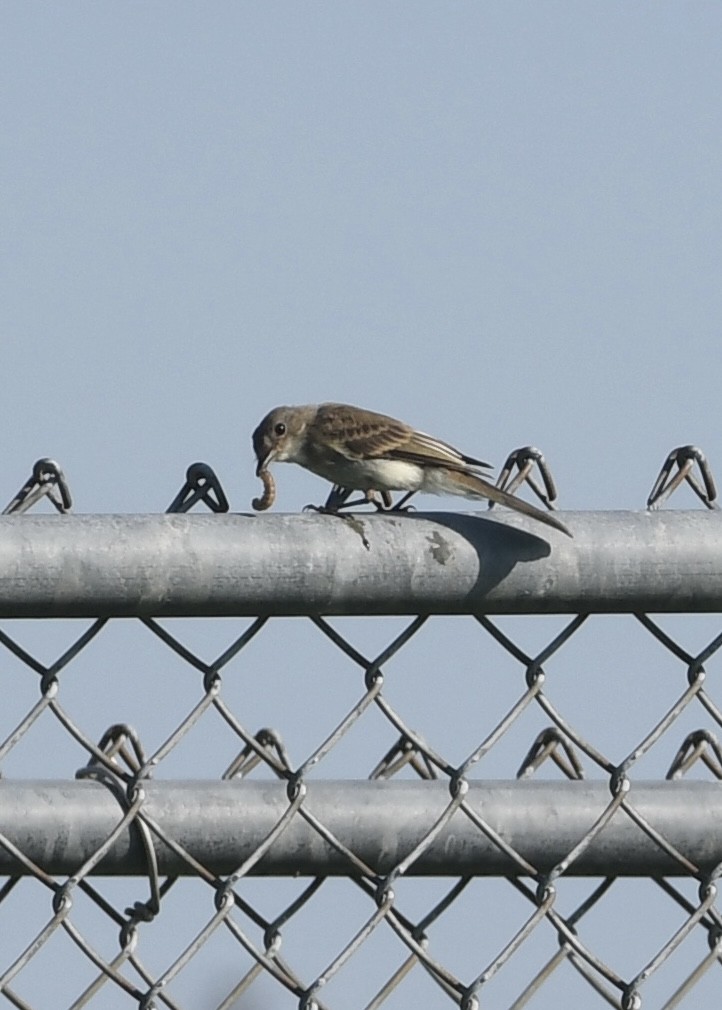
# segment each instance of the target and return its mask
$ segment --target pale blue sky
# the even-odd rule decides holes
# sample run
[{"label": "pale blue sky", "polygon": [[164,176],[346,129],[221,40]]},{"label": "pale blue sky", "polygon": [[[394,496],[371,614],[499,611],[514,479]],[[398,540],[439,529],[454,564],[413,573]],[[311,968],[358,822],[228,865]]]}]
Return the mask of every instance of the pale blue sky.
[{"label": "pale blue sky", "polygon": [[[199,4],[174,3],[7,3],[0,11],[2,129],[2,317],[6,498],[38,455],[53,455],[64,465],[80,510],[155,510],[168,503],[186,463],[201,457],[217,467],[236,509],[246,509],[254,491],[248,435],[265,411],[277,403],[341,399],[393,413],[496,463],[514,446],[531,442],[544,449],[558,478],[563,505],[588,508],[641,506],[662,457],[672,445],[696,441],[716,462],[722,211],[722,72],[719,50],[722,10],[715,4],[433,3]],[[279,474],[279,508],[292,510],[323,491],[317,480],[287,468]]]},{"label": "pale blue sky", "polygon": [[[249,434],[268,409],[280,403],[342,400],[389,412],[498,465],[512,448],[532,442],[544,451],[556,476],[562,508],[641,508],[667,451],[690,441],[702,447],[722,480],[720,381],[722,298],[722,6],[716,3],[430,2],[297,3],[23,2],[0,5],[0,339],[2,343],[2,505],[13,496],[38,456],[54,456],[64,468],[79,512],[162,512],[174,497],[188,464],[201,458],[216,468],[235,511],[247,511],[258,489]],[[565,649],[549,691],[572,722],[618,759],[683,690],[684,672],[659,649],[638,662],[639,629],[608,618],[588,627]],[[360,696],[363,680],[306,623],[290,622],[282,639],[265,633],[228,679],[227,698],[251,728],[277,724],[299,762]],[[481,707],[467,693],[478,671],[479,629],[456,623],[411,644],[386,689],[414,725],[453,760],[461,760],[525,687],[517,665],[490,648]],[[142,628],[113,624],[66,681],[65,704],[92,733],[123,717],[139,727],[151,750],[182,716],[168,707],[168,681],[182,714],[197,700],[199,687]],[[610,911],[589,928],[595,949],[632,975],[681,922],[640,885],[633,904],[659,932],[635,948]],[[372,723],[351,738],[319,770],[320,775],[365,775],[391,741],[386,728]],[[175,774],[219,774],[236,744],[214,733],[196,736],[169,766]],[[278,467],[278,510],[294,511],[327,493],[320,480],[292,467]],[[512,775],[543,720],[536,713],[492,755],[489,774]],[[339,945],[322,929],[312,944],[298,938],[293,963],[320,972]],[[479,952],[458,949],[458,933],[441,931],[433,951],[469,978],[479,966]],[[181,634],[208,659],[220,653],[237,631],[222,622],[211,632],[187,625]],[[7,656],[2,674],[14,678],[8,696],[21,715],[37,696],[36,684]],[[349,917],[337,931],[347,939],[372,909],[342,892],[324,914]],[[69,776],[82,760],[65,733],[46,724],[58,773]],[[571,974],[533,1005],[539,1010],[592,996]],[[416,974],[396,1005],[450,1006]],[[12,623],[28,649],[39,634],[50,660],[69,627],[36,629]],[[145,689],[127,691],[130,629],[149,651],[135,660]],[[9,772],[38,774],[44,749],[27,746]],[[390,640],[396,621],[359,633],[371,655]],[[347,996],[361,980],[352,967],[330,1005],[356,1010]],[[275,1010],[296,1004],[268,983],[263,1005]],[[549,632],[534,619],[511,626],[543,644]],[[657,775],[682,737],[681,728],[652,768]],[[421,507],[464,509],[466,502],[425,499]],[[500,982],[506,999],[519,990],[513,971]],[[228,954],[229,986],[236,973],[235,949]],[[439,679],[440,665],[455,648],[457,657]],[[506,937],[523,921],[510,910]],[[580,900],[589,888],[563,881]],[[413,677],[428,662],[423,691]],[[491,934],[482,961],[500,946]]]}]

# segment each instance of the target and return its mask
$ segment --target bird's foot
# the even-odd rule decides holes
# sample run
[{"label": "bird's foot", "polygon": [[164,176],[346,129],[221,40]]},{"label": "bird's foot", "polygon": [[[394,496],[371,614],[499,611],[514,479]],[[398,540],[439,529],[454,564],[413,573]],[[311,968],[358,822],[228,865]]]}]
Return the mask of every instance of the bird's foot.
[{"label": "bird's foot", "polygon": [[313,511],[319,514],[324,515],[334,516],[344,521],[359,535],[366,550],[370,550],[370,544],[365,535],[363,525],[355,514],[339,511],[343,507],[347,507],[347,504],[337,504],[329,507],[328,501],[325,505],[321,506],[310,504],[305,506],[303,511]]},{"label": "bird's foot", "polygon": [[411,511],[415,511],[415,507],[406,505],[405,504],[412,496],[416,492],[410,491],[401,498],[396,504],[389,508],[389,511],[407,513]]},{"label": "bird's foot", "polygon": [[405,495],[394,506],[391,494],[388,490],[377,491],[373,488],[364,492],[363,496],[352,500],[348,500],[353,490],[335,485],[324,504],[320,506],[310,504],[305,506],[303,511],[314,511],[320,514],[340,514],[342,510],[347,510],[358,506],[373,505],[377,512],[384,513],[396,512],[403,513],[415,511],[415,507],[403,504],[411,497],[412,492]]},{"label": "bird's foot", "polygon": [[348,500],[353,490],[335,484],[323,506],[309,506],[305,508],[327,514],[338,514],[341,510],[345,510],[359,506],[372,504],[378,512],[391,510],[392,504],[392,499],[389,491],[378,492],[372,489],[365,491],[361,497],[352,500]]}]

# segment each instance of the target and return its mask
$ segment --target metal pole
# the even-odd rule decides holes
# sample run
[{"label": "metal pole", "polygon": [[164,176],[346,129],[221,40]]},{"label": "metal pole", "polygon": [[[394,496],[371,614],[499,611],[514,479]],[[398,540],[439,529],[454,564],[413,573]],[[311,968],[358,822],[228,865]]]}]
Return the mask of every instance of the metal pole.
[{"label": "metal pole", "polygon": [[[220,781],[216,782],[143,782],[144,800],[140,812],[158,825],[162,835],[173,839],[215,874],[228,874],[258,849],[289,807],[285,782]],[[0,782],[0,875],[29,873],[5,843],[9,842],[49,874],[72,875],[98,850],[121,819],[122,810],[109,790],[94,781]],[[309,783],[302,805],[340,842],[379,874],[387,874],[425,838],[450,801],[445,782],[365,782],[329,781]],[[500,781],[471,783],[465,802],[495,833],[538,870],[544,873],[566,857],[589,831],[611,800],[608,786],[601,782]],[[722,788],[713,782],[634,782],[625,800],[673,847],[703,871],[722,861]],[[567,871],[565,875],[626,876],[689,875],[689,867],[681,867],[620,808]],[[460,809],[409,869],[409,875],[516,875],[524,871]],[[296,811],[252,873],[269,875],[347,875],[350,861]],[[147,873],[139,829],[131,823],[93,872],[102,875]],[[195,875],[196,871],[157,836],[152,834],[161,874]]]},{"label": "metal pole", "polygon": [[85,515],[0,517],[0,617],[34,617],[417,614],[438,613],[702,612],[722,610],[722,512],[570,512],[562,516],[574,534],[574,540],[503,510],[475,514],[445,513],[336,516],[302,515]]}]

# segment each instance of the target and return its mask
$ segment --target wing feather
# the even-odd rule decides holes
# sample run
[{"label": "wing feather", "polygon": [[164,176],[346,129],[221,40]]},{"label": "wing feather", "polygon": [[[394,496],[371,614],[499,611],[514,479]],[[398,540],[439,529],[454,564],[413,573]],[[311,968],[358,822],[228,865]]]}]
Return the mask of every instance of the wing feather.
[{"label": "wing feather", "polygon": [[455,470],[464,471],[471,467],[489,468],[489,464],[461,453],[448,443],[416,430],[403,422],[386,415],[343,404],[327,403],[319,406],[314,423],[324,438],[339,454],[352,459],[397,459],[424,465],[443,465]]},{"label": "wing feather", "polygon": [[381,458],[407,441],[412,430],[409,426],[386,415],[346,405],[329,403],[319,406],[314,424],[327,443],[331,444],[336,451],[350,459]]},{"label": "wing feather", "polygon": [[470,467],[488,468],[492,465],[464,454],[448,443],[433,437],[421,431],[412,431],[406,443],[390,453],[392,457],[419,463],[423,465],[435,464],[444,465],[451,469],[464,471]]}]

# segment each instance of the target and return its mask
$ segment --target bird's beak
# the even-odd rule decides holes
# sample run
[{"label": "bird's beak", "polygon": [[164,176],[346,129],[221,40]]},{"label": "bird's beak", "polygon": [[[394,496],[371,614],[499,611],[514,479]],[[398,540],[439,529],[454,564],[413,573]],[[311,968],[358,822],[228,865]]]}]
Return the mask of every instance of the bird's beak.
[{"label": "bird's beak", "polygon": [[261,476],[275,456],[276,454],[274,449],[271,449],[263,455],[258,457],[258,461],[256,469],[256,476]]}]

